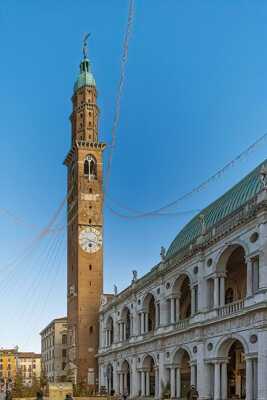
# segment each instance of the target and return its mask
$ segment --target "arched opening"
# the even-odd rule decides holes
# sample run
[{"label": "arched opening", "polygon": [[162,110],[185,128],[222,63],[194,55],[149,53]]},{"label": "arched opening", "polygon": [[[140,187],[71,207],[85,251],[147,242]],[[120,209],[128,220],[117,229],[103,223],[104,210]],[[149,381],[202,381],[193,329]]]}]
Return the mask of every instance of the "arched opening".
[{"label": "arched opening", "polygon": [[106,373],[107,377],[107,390],[108,394],[110,394],[112,393],[114,389],[113,378],[113,367],[110,363],[107,367]]},{"label": "arched opening", "polygon": [[191,315],[191,293],[190,282],[188,276],[186,276],[186,277],[183,281],[183,282],[181,286],[180,308],[180,319],[185,319],[190,317]]},{"label": "arched opening", "polygon": [[173,286],[171,299],[169,299],[169,319],[172,324],[180,320],[186,319],[191,316],[191,293],[190,280],[188,276],[182,273],[175,282]]},{"label": "arched opening", "polygon": [[150,355],[146,356],[143,362],[143,368],[145,376],[145,396],[148,397],[154,397],[155,395],[155,365],[153,357],[152,358]]},{"label": "arched opening", "polygon": [[227,261],[225,269],[226,274],[225,285],[225,304],[228,304],[246,298],[246,292],[247,276],[245,258],[245,253],[243,247],[238,246],[233,249]]},{"label": "arched opening", "polygon": [[155,299],[153,295],[152,294],[148,294],[145,299],[144,302],[144,331],[147,332],[151,332],[155,330],[156,324],[156,312]]},{"label": "arched opening", "polygon": [[122,332],[123,340],[128,340],[131,336],[131,316],[130,311],[128,307],[125,307],[122,312],[121,319],[122,317]]},{"label": "arched opening", "polygon": [[84,175],[87,175],[89,179],[90,180],[97,179],[97,163],[95,157],[92,155],[88,155],[85,160],[84,163]]},{"label": "arched opening", "polygon": [[228,354],[227,375],[227,383],[228,399],[246,399],[246,366],[244,350],[243,346],[239,340],[235,340],[230,347]]},{"label": "arched opening", "polygon": [[[174,365],[176,366],[172,377],[170,378],[175,380],[175,384],[172,385],[174,391],[171,395],[171,397],[175,397],[181,399],[187,399],[187,397],[191,387],[191,384],[197,384],[191,381],[191,368],[196,368],[196,366],[191,367],[190,360],[190,356],[188,352],[184,349],[179,349],[176,353],[173,360]],[[196,370],[194,375],[196,377]]]},{"label": "arched opening", "polygon": [[122,391],[121,393],[123,394],[130,395],[131,391],[131,387],[130,372],[130,367],[128,361],[125,360],[122,365]]},{"label": "arched opening", "polygon": [[107,321],[106,327],[106,331],[107,339],[106,337],[107,346],[111,346],[113,344],[114,340],[114,327],[113,318],[110,316]]}]

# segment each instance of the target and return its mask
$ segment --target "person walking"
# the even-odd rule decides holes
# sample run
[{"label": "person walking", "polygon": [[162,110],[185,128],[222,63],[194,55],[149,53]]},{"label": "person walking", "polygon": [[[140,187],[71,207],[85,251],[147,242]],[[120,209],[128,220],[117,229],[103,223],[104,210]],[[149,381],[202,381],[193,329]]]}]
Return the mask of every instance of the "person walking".
[{"label": "person walking", "polygon": [[189,391],[188,392],[187,396],[187,400],[196,400],[200,397],[198,397],[198,393],[195,386],[193,385],[191,385],[191,387]]}]

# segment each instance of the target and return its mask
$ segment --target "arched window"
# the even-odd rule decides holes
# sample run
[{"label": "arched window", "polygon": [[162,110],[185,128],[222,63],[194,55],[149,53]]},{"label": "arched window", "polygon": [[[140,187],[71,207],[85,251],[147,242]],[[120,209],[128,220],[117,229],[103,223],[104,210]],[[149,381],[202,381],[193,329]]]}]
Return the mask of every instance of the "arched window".
[{"label": "arched window", "polygon": [[89,179],[89,180],[96,179],[97,179],[97,163],[95,157],[91,155],[88,155],[85,160],[84,163],[84,175],[87,175]]},{"label": "arched window", "polygon": [[234,300],[234,293],[232,288],[228,288],[226,291],[225,296],[225,304],[229,304],[233,302]]}]

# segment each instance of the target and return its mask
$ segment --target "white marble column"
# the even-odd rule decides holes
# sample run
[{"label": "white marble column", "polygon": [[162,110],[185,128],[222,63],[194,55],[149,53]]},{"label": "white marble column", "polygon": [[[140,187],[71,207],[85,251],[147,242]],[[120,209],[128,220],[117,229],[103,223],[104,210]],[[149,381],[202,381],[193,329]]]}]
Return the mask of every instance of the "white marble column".
[{"label": "white marble column", "polygon": [[160,353],[159,356],[159,370],[158,368],[159,376],[159,397],[161,400],[162,396],[162,387],[164,387],[165,386],[167,382],[166,377],[166,370],[164,364],[164,353]]},{"label": "white marble column", "polygon": [[145,371],[142,371],[141,374],[141,396],[144,397],[145,397],[146,393],[145,382]]},{"label": "white marble column", "polygon": [[221,393],[220,376],[220,363],[216,362],[214,366],[215,367],[214,382],[214,400],[221,400]]},{"label": "white marble column", "polygon": [[266,400],[267,398],[267,327],[258,331],[258,350],[259,348],[258,355],[258,399],[256,400]]},{"label": "white marble column", "polygon": [[114,361],[113,366],[113,388],[116,394],[120,393],[119,392],[118,377],[116,366],[116,364]]},{"label": "white marble column", "polygon": [[254,400],[253,397],[253,384],[252,367],[252,359],[250,358],[246,358],[246,400]]},{"label": "white marble column", "polygon": [[159,372],[158,368],[155,368],[155,399],[159,399],[160,398],[159,395]]},{"label": "white marble column", "polygon": [[194,315],[196,312],[196,297],[195,299],[196,293],[194,287],[195,286],[191,286],[191,315]]},{"label": "white marble column", "polygon": [[176,393],[174,392],[176,392],[175,388],[176,390],[175,374],[175,369],[173,366],[171,369],[171,399],[174,399],[176,397]]},{"label": "white marble column", "polygon": [[180,295],[178,297],[177,296],[175,300],[176,304],[176,322],[178,322],[180,318]]},{"label": "white marble column", "polygon": [[149,397],[150,395],[150,376],[149,371],[146,371],[146,396]]},{"label": "white marble column", "polygon": [[181,371],[179,366],[176,370],[176,397],[179,399],[181,396]]},{"label": "white marble column", "polygon": [[222,276],[220,278],[220,306],[224,306],[225,304],[225,278],[226,277]]},{"label": "white marble column", "polygon": [[225,361],[221,366],[221,392],[222,400],[227,400],[227,364]]},{"label": "white marble column", "polygon": [[144,332],[144,314],[142,311],[141,316],[141,336]]},{"label": "white marble column", "polygon": [[121,371],[119,374],[119,390],[120,394],[123,394],[123,374]]},{"label": "white marble column", "polygon": [[211,366],[206,363],[205,360],[205,343],[203,342],[199,342],[197,346],[197,389],[199,394],[199,398],[202,399],[210,399],[212,390],[211,389]]},{"label": "white marble column", "polygon": [[252,260],[249,258],[246,259],[247,276],[247,280],[246,284],[247,286],[247,290],[246,297],[251,297],[253,293],[252,286],[253,279],[252,270]]},{"label": "white marble column", "polygon": [[219,277],[215,277],[214,280],[214,308],[218,308],[219,304]]},{"label": "white marble column", "polygon": [[196,385],[196,366],[195,364],[191,364],[191,385],[197,386]]},{"label": "white marble column", "polygon": [[175,323],[175,298],[171,298],[171,322],[172,324]]},{"label": "white marble column", "polygon": [[145,312],[144,316],[145,314],[145,333],[149,332],[148,331],[148,312]]}]

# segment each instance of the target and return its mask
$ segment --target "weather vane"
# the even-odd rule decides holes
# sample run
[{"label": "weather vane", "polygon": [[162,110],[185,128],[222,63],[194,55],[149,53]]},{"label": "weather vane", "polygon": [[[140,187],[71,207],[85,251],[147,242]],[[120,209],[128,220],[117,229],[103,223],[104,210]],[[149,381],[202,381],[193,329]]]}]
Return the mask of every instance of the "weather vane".
[{"label": "weather vane", "polygon": [[83,44],[83,52],[84,58],[87,58],[88,52],[88,39],[91,34],[92,33],[87,33],[84,35]]}]

